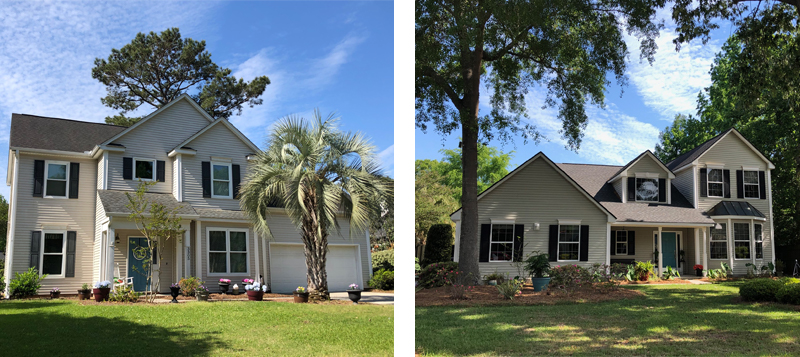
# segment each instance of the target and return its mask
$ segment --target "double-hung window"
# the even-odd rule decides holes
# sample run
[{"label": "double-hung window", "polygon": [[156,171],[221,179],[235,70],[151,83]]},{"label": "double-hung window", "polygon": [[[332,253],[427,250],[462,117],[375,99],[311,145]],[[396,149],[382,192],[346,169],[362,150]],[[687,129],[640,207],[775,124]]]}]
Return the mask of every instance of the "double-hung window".
[{"label": "double-hung window", "polygon": [[628,232],[623,230],[618,230],[620,231],[616,231],[615,252],[616,255],[628,255]]},{"label": "double-hung window", "polygon": [[743,171],[743,178],[744,198],[760,198],[759,174],[758,171]]},{"label": "double-hung window", "polygon": [[45,184],[44,193],[45,191],[45,197],[51,197],[67,198],[68,186],[69,163],[65,162],[51,161],[46,161]]},{"label": "double-hung window", "polygon": [[559,225],[558,248],[558,261],[576,261],[579,259],[580,241],[580,225]]},{"label": "double-hung window", "polygon": [[210,274],[235,274],[239,273],[243,275],[248,274],[247,239],[247,231],[238,229],[209,228],[207,231],[209,252],[208,255],[208,268]]},{"label": "double-hung window", "polygon": [[636,188],[636,201],[653,202],[658,202],[659,198],[659,186],[657,178],[635,178]]},{"label": "double-hung window", "polygon": [[212,162],[212,198],[232,198],[232,192],[231,187],[232,177],[231,179],[232,172],[230,163],[218,163]]},{"label": "double-hung window", "polygon": [[733,223],[734,233],[734,259],[750,259],[750,228],[749,223]]},{"label": "double-hung window", "polygon": [[513,261],[514,243],[514,224],[492,224],[492,228],[490,240],[490,262],[507,261]]},{"label": "double-hung window", "polygon": [[66,232],[58,232],[46,231],[42,233],[44,234],[43,246],[41,250],[40,263],[42,275],[46,274],[50,277],[64,277],[65,265],[66,261],[65,257],[66,245]]},{"label": "double-hung window", "polygon": [[724,188],[723,179],[723,169],[707,169],[707,183],[708,197],[723,197]]},{"label": "double-hung window", "polygon": [[156,181],[155,173],[156,175],[156,160],[148,159],[138,159],[134,158],[133,161],[133,166],[134,178],[144,181]]},{"label": "double-hung window", "polygon": [[720,223],[721,229],[711,228],[710,251],[710,259],[728,259],[727,240],[727,228],[725,223]]},{"label": "double-hung window", "polygon": [[763,259],[763,240],[762,225],[760,224],[754,224],[755,246],[756,259]]}]

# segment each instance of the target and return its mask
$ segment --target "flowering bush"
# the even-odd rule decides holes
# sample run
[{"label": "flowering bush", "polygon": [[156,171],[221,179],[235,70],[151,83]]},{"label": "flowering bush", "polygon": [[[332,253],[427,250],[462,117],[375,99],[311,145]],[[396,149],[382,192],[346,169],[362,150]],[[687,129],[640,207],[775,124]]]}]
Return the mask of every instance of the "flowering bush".
[{"label": "flowering bush", "polygon": [[111,286],[111,282],[107,280],[105,281],[100,281],[95,283],[94,286],[95,289],[106,288],[110,288]]},{"label": "flowering bush", "polygon": [[572,294],[576,290],[584,286],[591,285],[591,281],[592,277],[588,269],[575,265],[567,265],[563,266],[557,266],[551,269],[549,274],[551,278],[550,285],[551,286],[568,294]]},{"label": "flowering bush", "polygon": [[592,281],[601,293],[607,293],[618,289],[624,276],[624,273],[617,272],[613,267],[605,264],[594,264],[590,270]]},{"label": "flowering bush", "polygon": [[699,264],[696,264],[693,266],[693,270],[703,270],[703,265]]},{"label": "flowering bush", "polygon": [[[263,286],[259,283],[255,283],[251,284],[245,285],[245,290],[247,291],[266,292],[268,291],[268,287],[265,283]],[[247,279],[251,281],[253,280],[251,279]]]},{"label": "flowering bush", "polygon": [[246,279],[242,279],[242,283],[246,285],[247,284],[253,284],[254,282],[254,280],[253,279],[245,278]]},{"label": "flowering bush", "polygon": [[200,279],[196,277],[192,276],[180,279],[179,284],[183,296],[194,296],[197,290],[200,285],[205,284]]},{"label": "flowering bush", "polygon": [[350,284],[349,287],[350,290],[359,290],[359,285],[358,285],[354,283],[352,284]]},{"label": "flowering bush", "polygon": [[471,274],[466,274],[457,270],[455,271],[451,271],[444,274],[444,279],[449,290],[451,298],[458,300],[466,299],[469,292],[473,290],[473,286],[470,285],[474,280]]},{"label": "flowering bush", "polygon": [[306,288],[299,286],[298,286],[295,291],[297,293],[304,293],[306,292]]},{"label": "flowering bush", "polygon": [[454,271],[458,270],[458,262],[441,262],[431,264],[422,269],[419,275],[419,281],[421,286],[425,288],[434,288],[446,285],[445,274]]},{"label": "flowering bush", "polygon": [[219,280],[220,283],[230,284],[231,282],[231,280],[229,279],[222,278],[220,279]]},{"label": "flowering bush", "polygon": [[523,281],[518,279],[512,279],[505,282],[498,284],[497,288],[501,296],[512,301],[515,296],[520,296],[522,293]]}]

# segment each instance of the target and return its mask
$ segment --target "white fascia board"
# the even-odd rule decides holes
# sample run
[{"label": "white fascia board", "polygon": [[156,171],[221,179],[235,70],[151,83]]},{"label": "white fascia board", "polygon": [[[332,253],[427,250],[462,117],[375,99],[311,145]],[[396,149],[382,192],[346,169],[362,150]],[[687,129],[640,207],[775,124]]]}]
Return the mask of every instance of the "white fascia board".
[{"label": "white fascia board", "polygon": [[722,219],[741,220],[751,220],[766,221],[766,218],[750,216],[727,215],[726,215],[722,215],[718,216],[708,216],[711,218],[716,220],[717,219]]},{"label": "white fascia board", "polygon": [[184,149],[174,149],[168,153],[168,157],[173,157],[179,154],[184,155],[196,155],[197,151],[196,150]]},{"label": "white fascia board", "polygon": [[651,227],[655,228],[660,227],[685,227],[689,228],[698,227],[713,227],[716,223],[686,223],[664,222],[615,222],[610,224],[615,227],[624,226]]},{"label": "white fascia board", "polygon": [[31,154],[48,155],[69,157],[80,158],[86,158],[90,157],[90,152],[77,152],[69,151],[53,150],[41,149],[29,148],[11,147],[10,150],[17,150],[21,154]]}]

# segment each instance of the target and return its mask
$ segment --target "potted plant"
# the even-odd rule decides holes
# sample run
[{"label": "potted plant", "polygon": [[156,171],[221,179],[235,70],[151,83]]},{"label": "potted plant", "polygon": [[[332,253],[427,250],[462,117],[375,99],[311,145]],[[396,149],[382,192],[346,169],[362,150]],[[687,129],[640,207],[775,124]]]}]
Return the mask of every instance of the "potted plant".
[{"label": "potted plant", "polygon": [[551,279],[548,275],[550,270],[549,255],[538,251],[534,251],[527,257],[525,264],[525,270],[528,271],[531,276],[531,280],[535,293],[544,290],[550,282]]},{"label": "potted plant", "polygon": [[703,265],[697,264],[692,268],[695,270],[696,274],[696,276],[701,277],[703,276]]},{"label": "potted plant", "polygon": [[347,291],[349,299],[355,304],[358,304],[358,302],[361,298],[361,295],[362,291],[357,284],[354,283],[349,285],[349,287]]},{"label": "potted plant", "polygon": [[256,281],[254,279],[244,278],[246,279],[242,279],[242,286],[251,285]]},{"label": "potted plant", "polygon": [[639,280],[644,282],[648,281],[650,277],[653,273],[653,269],[654,265],[651,261],[644,262],[636,262],[636,275],[638,276]]},{"label": "potted plant", "polygon": [[499,283],[497,282],[501,282],[505,279],[504,278],[503,276],[496,272],[494,272],[484,277],[486,284],[491,286],[495,286]]},{"label": "potted plant", "polygon": [[309,294],[306,289],[307,288],[301,287],[299,286],[294,292],[293,297],[294,295],[294,302],[297,303],[306,303],[308,302]]},{"label": "potted plant", "polygon": [[234,295],[238,295],[239,293],[239,286],[238,284],[234,284],[232,288],[232,290],[231,294]]},{"label": "potted plant", "polygon": [[180,285],[177,283],[172,283],[170,287],[172,299],[169,303],[178,303],[177,298],[178,295],[179,297],[180,291]]},{"label": "potted plant", "polygon": [[263,287],[260,283],[254,283],[246,285],[245,286],[246,293],[249,301],[263,301],[263,294],[269,289],[265,284]]},{"label": "potted plant", "polygon": [[223,294],[227,293],[227,291],[232,280],[223,278],[221,279],[219,279],[219,283],[218,283],[221,293]]},{"label": "potted plant", "polygon": [[50,292],[50,297],[53,299],[59,299],[60,297],[60,291],[58,287],[54,287]]},{"label": "potted plant", "polygon": [[200,285],[196,290],[195,294],[197,301],[208,301],[209,297],[209,292],[208,288],[203,285]]},{"label": "potted plant", "polygon": [[111,281],[104,281],[96,282],[94,286],[92,291],[94,298],[96,302],[107,301],[109,297],[110,289],[111,291]]},{"label": "potted plant", "polygon": [[78,290],[78,296],[80,300],[86,300],[90,299],[91,295],[91,289],[89,284],[87,283],[83,283],[81,289]]}]

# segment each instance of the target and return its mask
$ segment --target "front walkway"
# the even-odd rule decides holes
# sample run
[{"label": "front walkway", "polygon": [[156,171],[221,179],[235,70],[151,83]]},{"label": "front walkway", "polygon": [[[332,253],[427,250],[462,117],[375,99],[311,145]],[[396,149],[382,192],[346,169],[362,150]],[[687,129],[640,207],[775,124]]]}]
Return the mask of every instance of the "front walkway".
[{"label": "front walkway", "polygon": [[[393,293],[387,293],[371,292],[363,291],[361,300],[358,302],[363,302],[380,305],[394,305],[394,298]],[[349,300],[347,292],[331,292],[330,296],[332,300]]]}]

